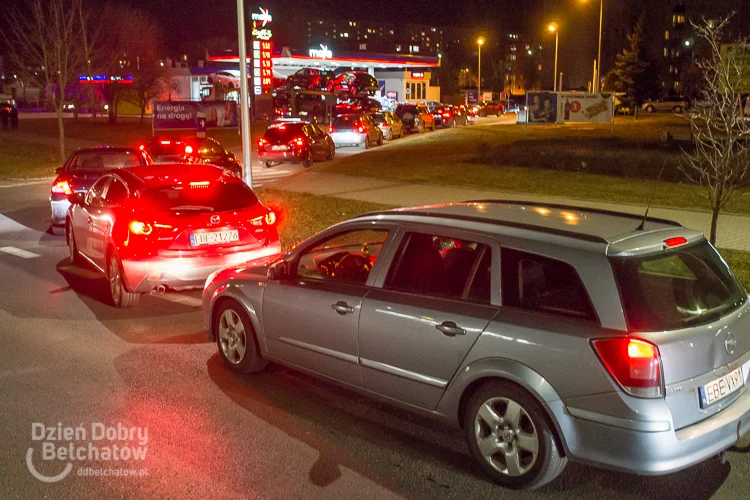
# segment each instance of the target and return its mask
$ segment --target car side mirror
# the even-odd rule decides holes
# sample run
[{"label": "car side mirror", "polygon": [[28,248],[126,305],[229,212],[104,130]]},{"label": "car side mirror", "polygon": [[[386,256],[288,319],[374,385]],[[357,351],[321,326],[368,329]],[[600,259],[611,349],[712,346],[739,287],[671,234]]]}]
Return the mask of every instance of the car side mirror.
[{"label": "car side mirror", "polygon": [[280,260],[271,264],[268,269],[267,274],[267,278],[272,281],[281,281],[289,277],[288,268],[288,264],[284,260]]},{"label": "car side mirror", "polygon": [[58,175],[62,172],[63,168],[61,167],[57,167],[55,170],[55,174]]}]

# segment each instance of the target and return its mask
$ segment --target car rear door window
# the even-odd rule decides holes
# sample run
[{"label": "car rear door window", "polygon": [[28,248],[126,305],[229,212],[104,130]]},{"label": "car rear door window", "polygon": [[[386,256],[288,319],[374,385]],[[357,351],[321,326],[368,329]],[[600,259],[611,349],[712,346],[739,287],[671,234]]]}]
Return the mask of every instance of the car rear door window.
[{"label": "car rear door window", "polygon": [[491,277],[491,249],[488,245],[466,240],[415,232],[406,234],[386,280],[385,288],[408,293],[412,293],[444,298],[472,300],[486,303],[490,303]]},{"label": "car rear door window", "polygon": [[85,202],[88,205],[98,207],[104,204],[103,194],[106,186],[112,177],[106,176],[99,179],[92,187],[87,194]]},{"label": "car rear door window", "polygon": [[503,306],[513,307],[525,310],[585,320],[596,321],[596,316],[587,292],[577,272],[571,265],[561,261],[521,251],[503,248],[501,252],[501,282]]},{"label": "car rear door window", "polygon": [[388,235],[388,230],[373,230],[368,229],[348,231],[341,233],[313,246],[302,254],[297,262],[297,277],[364,285]]},{"label": "car rear door window", "polygon": [[113,178],[107,190],[105,198],[106,205],[112,207],[121,205],[128,198],[128,190],[125,184],[119,179]]}]

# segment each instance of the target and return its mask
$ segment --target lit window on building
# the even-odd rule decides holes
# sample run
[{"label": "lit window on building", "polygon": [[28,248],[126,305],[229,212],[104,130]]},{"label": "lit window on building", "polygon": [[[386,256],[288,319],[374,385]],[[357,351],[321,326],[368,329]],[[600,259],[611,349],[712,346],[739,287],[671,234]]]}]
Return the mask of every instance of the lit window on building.
[{"label": "lit window on building", "polygon": [[367,48],[366,44],[362,43],[363,44],[359,44],[359,49],[360,51],[364,51],[368,49]]},{"label": "lit window on building", "polygon": [[668,48],[665,47],[664,50],[664,57],[668,57],[669,53]]},{"label": "lit window on building", "polygon": [[670,38],[670,34],[669,30],[666,30],[665,33],[665,40],[669,40]]}]

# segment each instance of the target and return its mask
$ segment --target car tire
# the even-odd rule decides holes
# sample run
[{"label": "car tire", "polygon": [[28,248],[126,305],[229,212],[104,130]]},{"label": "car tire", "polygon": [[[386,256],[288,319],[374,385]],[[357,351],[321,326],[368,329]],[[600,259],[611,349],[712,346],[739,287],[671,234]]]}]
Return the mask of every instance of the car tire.
[{"label": "car tire", "polygon": [[272,162],[268,161],[267,160],[264,164],[265,168],[272,168],[274,166]]},{"label": "car tire", "polygon": [[363,148],[366,150],[370,148],[370,143],[369,136],[366,136],[363,144]]},{"label": "car tire", "polygon": [[673,109],[674,113],[675,113],[679,114],[683,112],[683,110],[682,106],[678,105],[676,105]]},{"label": "car tire", "polygon": [[69,257],[71,265],[77,265],[80,260],[80,254],[78,250],[72,225],[72,222],[69,218],[66,222],[66,239],[69,249]]},{"label": "car tire", "polygon": [[393,140],[394,138],[392,128],[389,132],[387,139],[389,142]]},{"label": "car tire", "polygon": [[646,109],[647,112],[650,113],[654,113],[656,111],[654,106],[648,106]]},{"label": "car tire", "polygon": [[382,132],[381,132],[379,136],[379,138],[377,144],[378,146],[382,146],[384,142],[384,140]]},{"label": "car tire", "polygon": [[268,362],[260,356],[256,337],[249,317],[243,307],[236,300],[229,299],[221,303],[213,316],[213,323],[212,328],[220,355],[224,362],[232,369],[240,373],[245,374],[260,372],[267,366]]},{"label": "car tire", "polygon": [[131,292],[126,289],[122,279],[122,267],[120,261],[114,253],[110,253],[107,262],[107,278],[109,282],[112,302],[115,307],[122,308],[130,308],[136,305],[140,299],[140,294]]},{"label": "car tire", "polygon": [[314,162],[314,158],[312,152],[312,150],[308,150],[306,158],[302,163],[303,167],[307,169],[311,168],[313,166]]},{"label": "car tire", "polygon": [[538,488],[554,480],[565,468],[567,460],[557,441],[545,411],[533,396],[516,384],[497,380],[484,384],[469,397],[463,416],[463,428],[472,455],[483,470],[502,486],[511,489],[531,489]]},{"label": "car tire", "polygon": [[327,161],[331,161],[335,159],[335,150],[336,152],[335,146],[331,146],[327,155],[326,158]]}]

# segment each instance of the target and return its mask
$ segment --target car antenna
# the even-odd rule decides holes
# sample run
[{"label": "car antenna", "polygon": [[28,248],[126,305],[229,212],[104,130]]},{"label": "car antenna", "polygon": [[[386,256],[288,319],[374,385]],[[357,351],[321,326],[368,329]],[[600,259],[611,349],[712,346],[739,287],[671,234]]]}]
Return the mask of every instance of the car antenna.
[{"label": "car antenna", "polygon": [[649,210],[655,196],[657,188],[662,177],[663,171],[666,166],[667,160],[665,159],[661,168],[658,176],[656,186],[655,184],[648,204],[645,211],[642,221],[636,229],[637,231],[644,230],[645,223],[648,217]]}]

